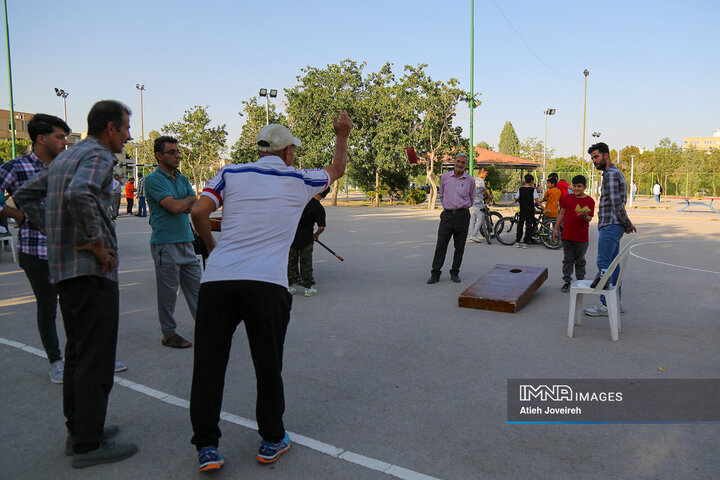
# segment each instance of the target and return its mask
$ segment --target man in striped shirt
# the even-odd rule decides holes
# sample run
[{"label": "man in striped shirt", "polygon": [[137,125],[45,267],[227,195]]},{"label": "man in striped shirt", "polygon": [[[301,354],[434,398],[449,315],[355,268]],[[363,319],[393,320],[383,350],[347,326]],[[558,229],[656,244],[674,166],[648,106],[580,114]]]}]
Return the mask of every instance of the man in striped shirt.
[{"label": "man in striped shirt", "polygon": [[[623,234],[636,232],[636,228],[629,219],[625,207],[627,195],[626,184],[623,174],[610,160],[609,149],[607,144],[600,142],[589,147],[588,152],[596,168],[602,172],[601,196],[598,211],[598,220],[599,238],[598,243],[597,266],[600,273],[604,273],[618,254],[620,249],[620,241]],[[605,297],[601,295],[601,303],[583,310],[585,314],[591,316],[608,316]],[[613,286],[617,281],[620,271],[616,268],[611,279]],[[620,312],[625,311],[620,303]]]},{"label": "man in striped shirt", "polygon": [[[291,296],[288,291],[287,270],[289,251],[303,210],[310,199],[344,174],[347,158],[347,141],[353,124],[346,112],[342,110],[333,125],[336,136],[335,152],[332,163],[323,169],[300,170],[293,167],[296,147],[302,144],[285,126],[274,124],[263,127],[258,135],[259,162],[226,166],[209,182],[192,208],[192,219],[197,231],[211,252],[202,279],[198,301],[190,413],[194,434],[191,441],[197,448],[200,472],[222,468],[224,460],[217,450],[220,434],[219,424],[225,377],[233,334],[240,322],[244,322],[257,379],[257,398],[256,413],[259,433],[262,439],[256,458],[260,463],[273,463],[292,444],[283,424],[284,402],[282,371],[284,339],[290,319]],[[222,231],[217,247],[210,230],[209,214],[223,206]]]},{"label": "man in striped shirt", "polygon": [[[51,382],[61,384],[63,380],[63,359],[59,343],[56,326],[57,295],[50,283],[47,256],[46,238],[31,221],[26,221],[23,212],[10,206],[0,206],[0,216],[14,219],[19,228],[17,245],[19,265],[24,271],[31,285],[36,301],[37,326],[43,346],[50,364],[49,375]],[[11,196],[32,177],[46,167],[58,155],[65,150],[67,143],[66,137],[70,132],[69,126],[59,117],[38,113],[28,123],[28,132],[33,145],[30,153],[0,165],[0,191],[7,190]]]},{"label": "man in striped shirt", "polygon": [[117,240],[109,209],[112,192],[113,169],[117,161],[113,153],[122,153],[124,143],[132,139],[129,132],[129,109],[117,101],[100,101],[93,106],[88,115],[88,137],[71,149],[60,154],[48,167],[37,174],[15,193],[14,198],[29,220],[47,236],[47,251],[50,276],[57,289],[67,337],[63,397],[63,406],[68,432],[65,452],[73,455],[72,466],[78,468],[118,461],[135,454],[138,448],[133,444],[119,444],[107,440],[118,432],[118,426],[105,425],[108,397],[113,385],[119,314],[119,298],[117,260]]}]

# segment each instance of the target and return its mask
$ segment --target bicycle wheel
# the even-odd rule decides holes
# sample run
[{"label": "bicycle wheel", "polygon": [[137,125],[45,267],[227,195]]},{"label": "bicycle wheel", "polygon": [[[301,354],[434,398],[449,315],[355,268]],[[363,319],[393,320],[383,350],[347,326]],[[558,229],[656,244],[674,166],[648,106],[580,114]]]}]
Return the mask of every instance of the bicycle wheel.
[{"label": "bicycle wheel", "polygon": [[483,222],[480,228],[480,232],[488,243],[488,245],[491,244],[491,236],[490,232],[492,231],[489,216],[486,214],[483,219]]},{"label": "bicycle wheel", "polygon": [[540,240],[545,247],[549,249],[559,249],[561,245],[560,235],[558,235],[557,239],[553,239],[552,234],[555,227],[555,219],[549,219],[543,222],[539,228],[539,236]]},{"label": "bicycle wheel", "polygon": [[498,212],[491,211],[490,213],[489,211],[490,234],[491,238],[495,238],[495,225],[503,218],[502,215]]},{"label": "bicycle wheel", "polygon": [[506,245],[514,245],[516,238],[516,234],[515,227],[516,229],[515,221],[513,217],[504,217],[499,220],[495,226],[495,235],[497,239],[501,244]]}]

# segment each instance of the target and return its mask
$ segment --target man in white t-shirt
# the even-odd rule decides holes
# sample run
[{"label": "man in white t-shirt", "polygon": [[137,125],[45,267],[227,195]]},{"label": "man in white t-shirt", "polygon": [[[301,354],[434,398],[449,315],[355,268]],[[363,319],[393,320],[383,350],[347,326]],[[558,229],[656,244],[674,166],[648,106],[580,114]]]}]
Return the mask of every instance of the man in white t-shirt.
[{"label": "man in white t-shirt", "polygon": [[[287,282],[288,254],[302,211],[310,199],[344,174],[347,158],[347,140],[352,127],[351,119],[343,109],[334,121],[336,144],[332,163],[323,169],[302,170],[294,168],[295,148],[302,143],[284,126],[273,124],[262,128],[257,137],[260,160],[253,163],[226,166],[208,183],[192,209],[192,219],[196,229],[210,252],[200,286],[195,333],[195,349],[190,411],[194,434],[191,442],[196,446],[201,472],[222,468],[224,462],[217,450],[220,434],[219,423],[225,375],[233,334],[240,322],[244,322],[257,379],[257,395],[256,416],[262,441],[256,459],[262,463],[271,463],[292,444],[283,426],[284,399],[282,375],[283,344],[290,317],[291,299]],[[216,244],[210,229],[209,214],[223,206],[220,238]]]},{"label": "man in white t-shirt", "polygon": [[[484,198],[486,194],[486,190],[485,179],[488,175],[488,171],[486,167],[481,167],[477,177],[475,177],[475,196],[470,220],[471,232],[470,239],[478,243],[482,240],[478,237],[484,218],[483,210],[485,207],[485,202]],[[492,232],[487,233],[492,234]]]},{"label": "man in white t-shirt", "polygon": [[660,184],[661,183],[656,182],[655,183],[652,190],[655,200],[656,203],[660,203],[660,196],[662,192],[662,188]]}]

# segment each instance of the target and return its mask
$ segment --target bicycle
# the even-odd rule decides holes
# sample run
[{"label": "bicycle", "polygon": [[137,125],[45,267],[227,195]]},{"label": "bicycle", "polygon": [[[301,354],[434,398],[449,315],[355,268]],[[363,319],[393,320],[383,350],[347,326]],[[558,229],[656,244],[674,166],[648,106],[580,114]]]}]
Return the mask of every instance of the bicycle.
[{"label": "bicycle", "polygon": [[[560,234],[561,228],[556,239],[553,239],[553,231],[555,227],[556,218],[549,218],[544,216],[541,211],[535,211],[540,214],[535,217],[531,227],[532,231],[531,238],[543,244],[546,248],[555,250],[561,248]],[[516,241],[516,226],[519,222],[519,211],[512,217],[502,217],[495,226],[495,236],[500,243],[504,245],[513,245]]]},{"label": "bicycle", "polygon": [[502,219],[502,215],[498,212],[494,211],[490,211],[488,205],[484,205],[480,208],[483,214],[483,218],[482,223],[480,227],[479,233],[485,238],[488,244],[491,244],[491,239],[495,237],[495,223],[492,218],[495,217],[499,220]]}]

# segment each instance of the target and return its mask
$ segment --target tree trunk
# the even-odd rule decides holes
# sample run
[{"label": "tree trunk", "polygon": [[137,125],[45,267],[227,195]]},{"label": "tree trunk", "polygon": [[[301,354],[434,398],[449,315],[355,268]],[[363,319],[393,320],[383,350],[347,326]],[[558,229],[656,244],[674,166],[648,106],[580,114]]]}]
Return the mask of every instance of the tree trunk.
[{"label": "tree trunk", "polygon": [[432,173],[432,165],[429,163],[426,167],[426,175],[431,187],[431,190],[429,195],[428,204],[428,210],[435,210],[435,205],[437,198],[437,186],[434,175]]},{"label": "tree trunk", "polygon": [[333,187],[332,194],[332,200],[331,205],[333,206],[337,206],[337,199],[339,187],[339,182],[340,181],[336,180],[333,182],[332,189]]},{"label": "tree trunk", "polygon": [[379,190],[380,186],[379,175],[380,169],[376,167],[375,184],[375,206],[379,208],[380,202],[380,195]]}]

